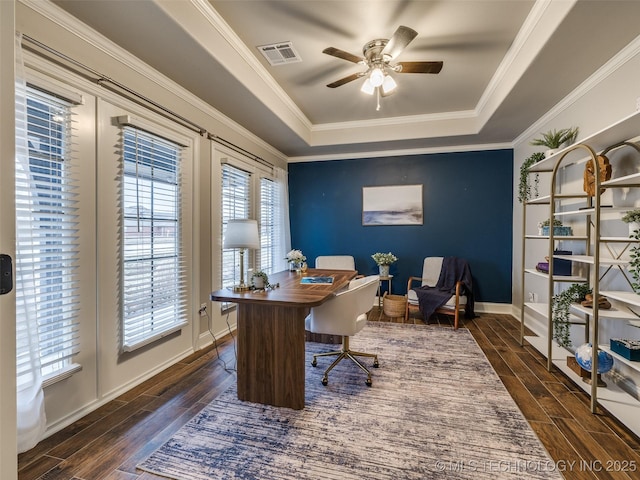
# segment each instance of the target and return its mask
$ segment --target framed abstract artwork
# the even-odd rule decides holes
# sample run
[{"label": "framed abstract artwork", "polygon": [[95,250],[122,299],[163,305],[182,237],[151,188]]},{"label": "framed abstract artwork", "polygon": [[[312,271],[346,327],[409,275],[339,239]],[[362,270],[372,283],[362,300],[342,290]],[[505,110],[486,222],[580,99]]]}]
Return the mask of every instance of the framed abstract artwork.
[{"label": "framed abstract artwork", "polygon": [[363,197],[362,220],[364,226],[399,225],[423,225],[423,185],[398,185],[396,186],[385,186],[363,187]]}]

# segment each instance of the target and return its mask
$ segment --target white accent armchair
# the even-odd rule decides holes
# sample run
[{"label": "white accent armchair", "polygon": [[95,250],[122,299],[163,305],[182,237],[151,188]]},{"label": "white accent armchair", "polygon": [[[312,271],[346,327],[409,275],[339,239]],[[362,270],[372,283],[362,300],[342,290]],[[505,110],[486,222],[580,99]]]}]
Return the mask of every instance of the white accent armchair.
[{"label": "white accent armchair", "polygon": [[351,270],[356,270],[355,265],[354,257],[347,255],[335,255],[333,256],[320,256],[316,257],[315,262],[315,268],[322,269]]},{"label": "white accent armchair", "polygon": [[377,368],[379,364],[377,354],[352,351],[349,346],[349,337],[355,335],[366,325],[367,315],[374,303],[379,282],[379,278],[376,274],[351,281],[348,289],[338,292],[334,298],[317,307],[313,307],[305,323],[306,329],[314,333],[342,335],[342,346],[340,350],[317,354],[313,356],[312,366],[317,366],[317,358],[327,356],[338,356],[325,371],[322,380],[323,385],[328,385],[328,374],[342,359],[349,358],[367,374],[366,385],[372,386],[371,373],[367,368],[357,357],[369,357],[374,359],[373,367]]},{"label": "white accent armchair", "polygon": [[[442,285],[441,273],[447,273],[442,271],[445,261],[445,257],[428,257],[424,259],[423,266],[422,277],[409,277],[407,288],[407,299],[405,317],[405,323],[409,318],[410,310],[419,310],[419,298],[414,288],[418,287],[418,282],[420,282],[419,286],[434,287],[438,287]],[[473,316],[473,303],[466,294],[471,291],[470,279],[466,283],[456,277],[455,286],[455,290],[444,304],[435,309],[435,313],[440,313],[454,316],[454,329],[458,329],[460,310],[467,311]],[[470,278],[470,272],[466,261],[449,257],[451,259],[455,260],[464,267],[464,271]]]}]

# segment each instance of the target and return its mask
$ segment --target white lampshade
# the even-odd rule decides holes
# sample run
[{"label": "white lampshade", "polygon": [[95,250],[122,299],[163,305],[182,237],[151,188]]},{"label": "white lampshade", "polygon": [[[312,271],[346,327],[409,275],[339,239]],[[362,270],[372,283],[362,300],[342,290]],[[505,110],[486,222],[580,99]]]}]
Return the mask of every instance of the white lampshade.
[{"label": "white lampshade", "polygon": [[248,219],[236,219],[228,221],[223,241],[223,248],[245,248],[256,249],[260,247],[260,243],[258,229],[257,221]]},{"label": "white lampshade", "polygon": [[371,95],[375,92],[375,88],[371,83],[370,79],[367,77],[362,85],[361,90],[364,93]]},{"label": "white lampshade", "polygon": [[383,82],[382,87],[383,92],[384,94],[388,94],[392,92],[392,91],[396,89],[397,85],[393,78],[389,75],[386,75]]},{"label": "white lampshade", "polygon": [[382,70],[381,69],[376,67],[371,72],[369,79],[371,83],[374,87],[378,87],[381,86],[384,80],[384,74]]}]

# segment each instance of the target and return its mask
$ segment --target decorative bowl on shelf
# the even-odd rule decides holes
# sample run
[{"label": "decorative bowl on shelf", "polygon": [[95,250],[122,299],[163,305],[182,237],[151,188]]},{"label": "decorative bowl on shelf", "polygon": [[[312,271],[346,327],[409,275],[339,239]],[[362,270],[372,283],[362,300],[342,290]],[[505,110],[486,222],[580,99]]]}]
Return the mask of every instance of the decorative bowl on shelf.
[{"label": "decorative bowl on shelf", "polygon": [[[586,371],[591,372],[592,368],[592,347],[591,343],[585,343],[577,348],[575,352],[575,357],[578,364]],[[609,372],[612,368],[614,363],[614,359],[609,353],[602,350],[598,350],[598,374],[603,374]]]}]

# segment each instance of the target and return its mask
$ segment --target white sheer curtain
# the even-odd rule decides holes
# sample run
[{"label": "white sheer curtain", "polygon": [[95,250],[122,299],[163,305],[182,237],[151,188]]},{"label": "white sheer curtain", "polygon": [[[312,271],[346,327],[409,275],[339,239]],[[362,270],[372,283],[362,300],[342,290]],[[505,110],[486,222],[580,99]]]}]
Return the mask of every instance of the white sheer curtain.
[{"label": "white sheer curtain", "polygon": [[[41,440],[46,428],[46,419],[44,409],[44,394],[42,389],[41,366],[40,366],[36,302],[24,300],[34,298],[36,275],[34,269],[33,252],[30,247],[32,242],[28,234],[21,233],[17,236],[16,253],[16,342],[17,366],[17,432],[18,452],[23,452],[33,447]],[[16,154],[16,184],[28,185],[32,180],[30,173],[27,127],[27,113],[26,84],[21,44],[22,36],[19,32],[16,36]],[[28,232],[32,230],[23,226],[32,224],[32,202],[29,196],[16,194],[16,220],[19,232]]]},{"label": "white sheer curtain", "polygon": [[274,167],[274,175],[277,186],[278,201],[280,208],[280,214],[277,219],[276,230],[276,238],[280,239],[274,261],[274,270],[276,272],[288,269],[288,265],[285,258],[287,253],[291,248],[288,191],[288,172],[278,167]]}]

